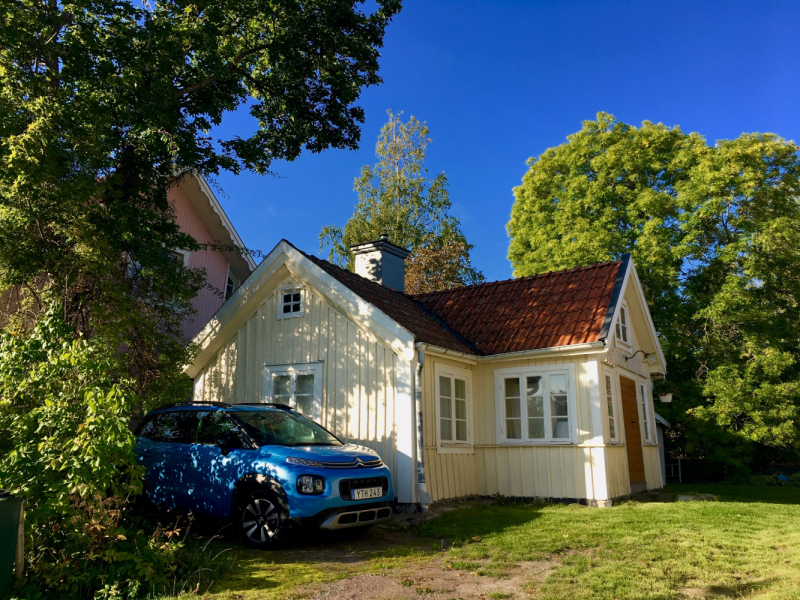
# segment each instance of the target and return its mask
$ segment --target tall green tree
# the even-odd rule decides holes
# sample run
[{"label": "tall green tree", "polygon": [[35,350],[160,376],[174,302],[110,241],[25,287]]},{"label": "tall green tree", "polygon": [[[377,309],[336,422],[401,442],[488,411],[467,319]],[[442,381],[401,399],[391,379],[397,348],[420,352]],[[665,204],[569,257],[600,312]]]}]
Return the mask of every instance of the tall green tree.
[{"label": "tall green tree", "polygon": [[[392,242],[411,251],[406,287],[408,292],[419,293],[481,282],[484,276],[471,265],[469,253],[473,246],[468,244],[460,228],[460,221],[449,213],[451,206],[445,173],[440,173],[431,179],[425,166],[426,148],[430,142],[428,126],[412,115],[406,123],[390,110],[388,122],[382,127],[376,146],[377,164],[372,167],[364,165],[354,187],[359,196],[355,211],[343,228],[332,225],[324,227],[320,234],[320,250],[330,246],[329,259],[343,267],[354,270],[354,258],[349,246],[377,239],[386,232]],[[437,277],[425,278],[425,274],[433,274]]]},{"label": "tall green tree", "polygon": [[[386,26],[400,8],[400,0],[376,0],[367,12],[357,0],[215,0],[211,2],[84,0],[0,0],[0,273],[4,326],[0,336],[0,485],[24,497],[32,517],[27,523],[28,575],[42,593],[62,597],[93,597],[98,588],[116,580],[134,588],[171,572],[159,566],[162,558],[175,567],[172,547],[153,541],[149,549],[125,529],[127,496],[140,488],[128,418],[132,409],[186,397],[190,382],[181,371],[193,352],[179,333],[205,273],[187,270],[170,251],[199,249],[196,241],[179,231],[167,191],[191,170],[207,176],[226,171],[268,173],[274,159],[294,160],[303,151],[357,147],[364,114],[356,103],[363,88],[380,83],[377,64]],[[224,116],[238,109],[249,111],[251,127],[221,138],[216,133]]]},{"label": "tall green tree", "polygon": [[753,134],[708,145],[702,136],[646,121],[638,128],[616,120],[603,112],[562,144],[529,161],[529,170],[516,190],[508,231],[511,239],[509,253],[516,277],[619,258],[625,251],[633,254],[669,364],[669,378],[679,391],[675,406],[659,408],[679,423],[681,451],[741,463],[759,449],[788,450],[800,448],[800,368],[800,318],[797,281],[800,270],[800,159],[796,145],[771,134]]},{"label": "tall green tree", "polygon": [[[48,296],[64,309],[66,322],[79,334],[104,337],[109,348],[125,347],[119,367],[132,374],[143,399],[163,390],[162,373],[174,374],[187,358],[179,327],[202,280],[202,273],[191,273],[174,261],[169,249],[198,249],[194,240],[178,230],[166,192],[190,169],[212,176],[222,170],[268,172],[273,159],[294,159],[304,149],[357,148],[364,111],[355,104],[363,87],[380,83],[377,63],[386,25],[401,6],[398,0],[377,0],[372,13],[363,12],[356,0],[313,0],[309,2],[247,0],[120,2],[108,0],[0,0],[0,289],[16,287],[40,306]],[[225,115],[237,109],[248,110],[254,127],[220,139],[213,134]]]}]

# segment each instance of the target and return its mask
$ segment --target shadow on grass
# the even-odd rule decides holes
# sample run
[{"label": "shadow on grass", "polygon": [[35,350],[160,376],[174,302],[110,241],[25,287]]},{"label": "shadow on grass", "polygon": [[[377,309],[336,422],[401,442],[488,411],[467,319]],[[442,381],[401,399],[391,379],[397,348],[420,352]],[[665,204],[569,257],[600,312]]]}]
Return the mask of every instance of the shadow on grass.
[{"label": "shadow on grass", "polygon": [[715,585],[693,588],[683,588],[680,592],[682,597],[697,598],[740,598],[748,596],[760,591],[767,589],[780,580],[776,578],[763,579],[765,580],[742,582],[732,585]]},{"label": "shadow on grass", "polygon": [[200,542],[208,541],[215,551],[235,556],[234,567],[220,576],[211,589],[212,593],[244,594],[243,598],[261,598],[260,591],[268,598],[284,597],[286,590],[339,579],[362,567],[368,561],[375,559],[388,562],[397,559],[434,553],[434,546],[429,540],[415,536],[393,524],[377,525],[371,528],[357,528],[331,532],[303,528],[293,529],[286,542],[274,550],[255,550],[244,545],[238,538],[231,523],[226,520],[207,517],[196,517],[192,525],[192,537]]},{"label": "shadow on grass", "polygon": [[713,484],[667,484],[664,489],[665,493],[676,494],[712,494],[717,497],[720,502],[727,502],[763,503],[776,504],[800,504],[800,487],[766,486]]},{"label": "shadow on grass", "polygon": [[[477,536],[483,537],[501,533],[510,528],[514,528],[527,524],[541,516],[542,504],[510,503],[501,505],[479,504],[445,513],[431,520],[418,525],[414,530],[417,535],[442,539],[449,539],[454,541],[467,540]],[[568,505],[574,506],[576,511],[586,509],[578,505]]]}]

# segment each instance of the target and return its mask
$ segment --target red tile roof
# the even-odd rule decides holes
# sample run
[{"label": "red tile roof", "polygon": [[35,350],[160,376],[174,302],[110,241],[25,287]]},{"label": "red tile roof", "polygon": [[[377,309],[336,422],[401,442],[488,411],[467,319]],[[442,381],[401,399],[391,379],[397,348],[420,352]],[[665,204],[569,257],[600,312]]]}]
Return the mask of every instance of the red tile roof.
[{"label": "red tile roof", "polygon": [[601,337],[609,306],[613,298],[622,262],[611,262],[585,267],[413,296],[415,300],[486,355],[577,344],[598,341]]},{"label": "red tile roof", "polygon": [[306,257],[358,295],[378,308],[414,335],[416,340],[464,353],[479,354],[478,351],[426,310],[423,306],[407,295],[360,276],[298,249]]},{"label": "red tile roof", "polygon": [[417,341],[469,354],[486,355],[577,344],[597,341],[608,332],[603,331],[609,306],[619,293],[623,262],[610,262],[585,267],[413,296],[393,290],[298,249],[307,258],[358,295],[378,308],[413,334]]}]

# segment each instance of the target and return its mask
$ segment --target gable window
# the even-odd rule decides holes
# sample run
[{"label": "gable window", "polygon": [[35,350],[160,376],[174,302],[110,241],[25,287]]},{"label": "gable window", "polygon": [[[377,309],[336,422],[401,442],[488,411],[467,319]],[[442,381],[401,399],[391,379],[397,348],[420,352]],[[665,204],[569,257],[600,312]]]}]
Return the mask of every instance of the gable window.
[{"label": "gable window", "polygon": [[438,423],[438,439],[440,448],[444,446],[453,447],[471,447],[471,371],[437,363],[434,372],[435,378],[436,412]]},{"label": "gable window", "polygon": [[498,439],[502,443],[571,443],[573,438],[575,402],[574,393],[574,367],[550,369],[533,368],[513,369],[500,369],[495,371],[495,376],[497,389]]},{"label": "gable window", "polygon": [[231,297],[238,287],[237,281],[233,277],[230,273],[228,273],[226,282],[225,297],[226,301]]},{"label": "gable window", "polygon": [[616,339],[624,344],[630,344],[629,337],[628,308],[624,302],[621,307],[618,319],[616,325]]},{"label": "gable window", "polygon": [[653,443],[653,437],[652,435],[653,429],[651,425],[651,417],[649,407],[649,396],[647,390],[647,384],[644,380],[640,379],[639,385],[640,389],[640,397],[642,417],[644,428],[644,438],[647,443]]},{"label": "gable window", "polygon": [[614,397],[614,379],[611,374],[606,373],[604,374],[605,386],[604,388],[606,401],[608,423],[609,437],[612,442],[618,441],[619,439],[618,423],[616,415]]},{"label": "gable window", "polygon": [[302,316],[304,309],[304,294],[303,290],[279,290],[278,295],[278,319],[297,317],[295,316]]},{"label": "gable window", "polygon": [[322,392],[322,362],[309,363],[274,365],[265,366],[264,376],[263,399],[265,403],[285,404],[294,408],[302,414],[315,420],[319,420],[321,416]]}]

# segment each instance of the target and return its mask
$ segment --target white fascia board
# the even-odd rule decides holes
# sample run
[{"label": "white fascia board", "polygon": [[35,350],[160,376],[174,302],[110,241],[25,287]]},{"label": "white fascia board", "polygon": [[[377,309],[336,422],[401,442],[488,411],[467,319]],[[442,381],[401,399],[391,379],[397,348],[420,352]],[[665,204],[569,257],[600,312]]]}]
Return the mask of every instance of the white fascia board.
[{"label": "white fascia board", "polygon": [[256,267],[255,262],[249,253],[243,241],[218,200],[203,176],[198,173],[192,173],[198,179],[201,191],[206,195],[214,212],[218,215],[223,226],[229,234],[234,245],[246,251],[241,255],[247,263],[252,272]]},{"label": "white fascia board", "polygon": [[415,355],[413,334],[403,327],[373,304],[369,303],[338,280],[330,275],[289,245],[287,268],[312,285],[321,293],[325,295],[351,319],[383,340],[407,361],[413,360]]},{"label": "white fascia board", "polygon": [[606,342],[602,340],[601,341],[545,348],[477,357],[478,363],[532,358],[542,358],[550,356],[562,356],[581,355],[606,352]]},{"label": "white fascia board", "polygon": [[[643,289],[635,267],[631,259],[629,271],[635,284],[634,290],[640,309],[644,315],[647,325],[647,329],[655,348],[655,351],[660,362],[660,368],[659,373],[666,374],[667,367],[666,363],[666,359],[658,337],[656,329],[645,298]],[[622,291],[627,291],[628,279],[626,274],[626,281]],[[621,299],[617,306],[621,305]],[[622,297],[625,297],[623,292]]]},{"label": "white fascia board", "polygon": [[[607,335],[609,339],[615,339],[615,325],[620,315],[620,311],[623,303],[628,283],[630,279],[630,275],[633,269],[633,260],[631,257],[627,262],[627,266],[619,294],[612,318],[610,322],[609,329]],[[630,325],[630,319],[629,321],[629,327]]]}]

